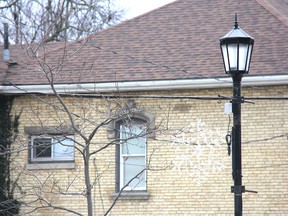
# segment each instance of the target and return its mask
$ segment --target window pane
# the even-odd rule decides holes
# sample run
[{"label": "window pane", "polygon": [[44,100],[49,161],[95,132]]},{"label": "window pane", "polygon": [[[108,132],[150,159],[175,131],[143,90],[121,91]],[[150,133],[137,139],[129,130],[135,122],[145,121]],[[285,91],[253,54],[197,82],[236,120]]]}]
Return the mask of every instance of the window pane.
[{"label": "window pane", "polygon": [[36,158],[43,158],[41,157],[47,158],[51,158],[51,138],[36,138],[38,139],[33,139],[33,157]]},{"label": "window pane", "polygon": [[[133,178],[143,170],[145,169],[145,157],[143,156],[139,157],[125,157],[123,158],[124,168],[124,185],[125,185]],[[138,188],[145,189],[146,181],[146,172],[144,171],[141,175],[134,179],[129,185],[130,188],[133,189]]]},{"label": "window pane", "polygon": [[131,126],[122,126],[121,128],[122,136],[120,137],[122,140],[123,143],[127,138],[127,140],[126,142],[122,144],[122,154],[145,154],[146,150],[145,149],[146,144],[145,131],[144,127],[143,125],[143,129],[141,125],[135,125]]},{"label": "window pane", "polygon": [[55,138],[54,141],[53,150],[54,148],[53,154],[54,158],[65,158],[72,159],[74,155],[74,151],[73,142],[71,139],[59,138]]}]

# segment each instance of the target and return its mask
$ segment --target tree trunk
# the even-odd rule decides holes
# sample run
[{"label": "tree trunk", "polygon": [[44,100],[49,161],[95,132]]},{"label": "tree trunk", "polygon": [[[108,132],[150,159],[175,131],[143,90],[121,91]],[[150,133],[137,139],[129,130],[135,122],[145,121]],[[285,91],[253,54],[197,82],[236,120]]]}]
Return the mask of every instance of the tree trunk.
[{"label": "tree trunk", "polygon": [[88,216],[93,216],[93,210],[92,193],[92,187],[90,179],[90,175],[89,166],[90,156],[89,147],[90,143],[88,143],[87,142],[86,147],[84,154],[84,163],[85,175],[85,179],[86,193],[87,206]]}]

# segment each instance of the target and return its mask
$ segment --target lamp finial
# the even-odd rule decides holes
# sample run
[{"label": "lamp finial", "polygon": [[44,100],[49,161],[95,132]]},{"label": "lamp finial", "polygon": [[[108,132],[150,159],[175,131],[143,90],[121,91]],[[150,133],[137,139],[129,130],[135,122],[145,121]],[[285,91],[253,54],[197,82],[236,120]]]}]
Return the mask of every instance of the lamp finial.
[{"label": "lamp finial", "polygon": [[237,13],[235,13],[234,27],[234,29],[238,29],[238,22],[237,17]]}]

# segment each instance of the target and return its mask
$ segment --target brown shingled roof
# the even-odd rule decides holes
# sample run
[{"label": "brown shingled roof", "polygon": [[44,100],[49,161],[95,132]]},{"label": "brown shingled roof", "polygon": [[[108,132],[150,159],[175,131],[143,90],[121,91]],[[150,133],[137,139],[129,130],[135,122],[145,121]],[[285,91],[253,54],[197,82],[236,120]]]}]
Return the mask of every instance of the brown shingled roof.
[{"label": "brown shingled roof", "polygon": [[[242,29],[255,38],[255,44],[250,71],[250,75],[288,74],[288,63],[287,59],[288,47],[287,39],[288,35],[288,27],[285,21],[285,13],[279,9],[277,17],[271,8],[285,7],[288,12],[287,0],[275,0],[273,6],[269,9],[267,1],[260,0],[179,0],[165,6],[105,30],[90,37],[87,41],[75,42],[67,44],[59,43],[53,44],[45,54],[45,61],[55,67],[53,71],[56,83],[81,83],[127,81],[162,80],[215,77],[225,77],[218,39],[232,28],[234,13],[238,14],[239,24]],[[47,82],[40,69],[33,67],[35,59],[30,61],[22,56],[15,56],[15,61],[19,64],[10,67],[6,77],[8,83],[21,84],[43,84]],[[65,63],[57,67],[57,63],[79,48],[77,53],[69,58]],[[15,52],[19,53],[19,47],[12,47],[10,52],[12,56]],[[43,58],[43,52],[39,52],[39,56]]]}]

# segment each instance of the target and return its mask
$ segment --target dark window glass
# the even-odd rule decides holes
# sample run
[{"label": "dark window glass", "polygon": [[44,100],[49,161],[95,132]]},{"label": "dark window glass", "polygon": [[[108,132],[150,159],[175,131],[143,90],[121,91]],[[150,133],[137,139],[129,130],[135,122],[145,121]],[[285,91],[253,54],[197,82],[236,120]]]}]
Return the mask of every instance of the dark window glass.
[{"label": "dark window glass", "polygon": [[52,154],[51,147],[52,147],[51,142],[52,142],[51,138],[35,138],[33,142],[33,157],[36,158],[44,157],[45,158],[51,158]]}]

